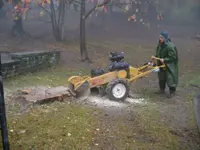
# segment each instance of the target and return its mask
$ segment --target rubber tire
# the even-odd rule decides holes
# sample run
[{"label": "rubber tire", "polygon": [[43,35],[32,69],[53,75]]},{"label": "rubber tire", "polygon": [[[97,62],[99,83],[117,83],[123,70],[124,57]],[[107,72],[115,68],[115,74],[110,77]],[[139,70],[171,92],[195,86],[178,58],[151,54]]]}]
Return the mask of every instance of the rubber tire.
[{"label": "rubber tire", "polygon": [[[124,101],[129,95],[130,88],[129,85],[128,81],[124,79],[116,79],[111,82],[109,83],[108,84],[106,88],[106,91],[107,95],[110,100],[119,101]],[[117,98],[113,95],[112,91],[115,85],[118,84],[119,83],[123,84],[126,88],[126,92],[122,98]]]}]

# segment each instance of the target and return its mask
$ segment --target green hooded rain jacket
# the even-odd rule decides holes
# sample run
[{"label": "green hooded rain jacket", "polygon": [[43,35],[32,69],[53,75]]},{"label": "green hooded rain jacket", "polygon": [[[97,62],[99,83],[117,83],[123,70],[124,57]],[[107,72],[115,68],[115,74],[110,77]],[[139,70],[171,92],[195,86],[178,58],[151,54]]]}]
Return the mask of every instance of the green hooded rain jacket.
[{"label": "green hooded rain jacket", "polygon": [[[157,46],[156,55],[156,57],[163,58],[164,60],[165,66],[166,64],[166,68],[164,71],[162,68],[158,74],[158,76],[159,80],[166,81],[167,85],[170,87],[176,87],[178,83],[178,54],[176,46],[173,43],[169,42],[166,44],[160,44],[160,42]],[[161,62],[159,61],[156,62],[158,63],[156,64],[161,65]]]}]

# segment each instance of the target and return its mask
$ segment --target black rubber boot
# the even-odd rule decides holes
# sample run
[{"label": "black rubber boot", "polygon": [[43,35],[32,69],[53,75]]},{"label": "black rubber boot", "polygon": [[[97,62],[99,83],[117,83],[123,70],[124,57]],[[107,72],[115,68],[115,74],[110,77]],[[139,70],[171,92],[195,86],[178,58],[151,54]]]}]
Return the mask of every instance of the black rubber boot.
[{"label": "black rubber boot", "polygon": [[176,88],[174,87],[170,87],[169,89],[170,91],[168,96],[167,97],[167,98],[171,98],[175,96]]},{"label": "black rubber boot", "polygon": [[160,80],[159,83],[160,90],[154,93],[157,94],[164,94],[165,92],[166,82],[162,80]]}]

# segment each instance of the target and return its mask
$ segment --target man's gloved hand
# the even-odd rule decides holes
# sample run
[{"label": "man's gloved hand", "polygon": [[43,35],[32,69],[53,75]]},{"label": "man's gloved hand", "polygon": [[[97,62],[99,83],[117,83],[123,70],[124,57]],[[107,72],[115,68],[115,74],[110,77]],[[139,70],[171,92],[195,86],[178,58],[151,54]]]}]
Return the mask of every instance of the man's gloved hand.
[{"label": "man's gloved hand", "polygon": [[155,60],[155,56],[151,56],[152,60]]},{"label": "man's gloved hand", "polygon": [[150,57],[153,59],[151,60],[160,60],[161,63],[164,63],[164,59],[162,58],[158,58],[154,56]]},{"label": "man's gloved hand", "polygon": [[164,59],[162,58],[160,59],[161,63],[164,63]]}]

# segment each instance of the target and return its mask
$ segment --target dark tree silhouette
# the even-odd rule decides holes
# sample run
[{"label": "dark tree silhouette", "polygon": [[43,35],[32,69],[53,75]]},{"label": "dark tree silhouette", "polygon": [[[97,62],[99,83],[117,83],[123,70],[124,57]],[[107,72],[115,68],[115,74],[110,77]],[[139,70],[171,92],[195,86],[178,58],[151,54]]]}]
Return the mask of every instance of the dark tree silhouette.
[{"label": "dark tree silhouette", "polygon": [[95,6],[90,10],[86,13],[86,4],[85,0],[81,0],[81,4],[80,19],[80,48],[81,60],[83,61],[87,60],[86,61],[92,62],[91,61],[88,54],[86,43],[86,20],[93,11],[98,7],[102,7],[102,6],[107,4],[112,0],[106,0],[102,3],[97,5],[98,6]]},{"label": "dark tree silhouette", "polygon": [[2,9],[4,5],[4,1],[2,0],[0,0],[0,9]]},{"label": "dark tree silhouette", "polygon": [[58,12],[56,12],[55,7],[53,1],[54,0],[50,0],[50,11],[46,9],[46,8],[41,5],[39,6],[41,7],[48,13],[51,19],[53,34],[57,42],[58,41],[62,41],[64,38],[64,23],[65,13],[67,1],[65,0],[59,0],[59,3]]}]

